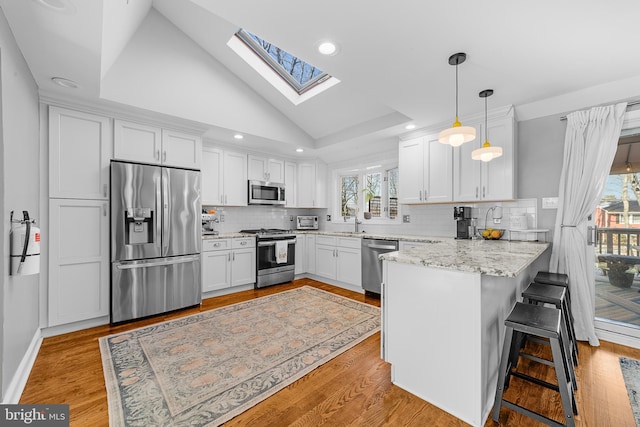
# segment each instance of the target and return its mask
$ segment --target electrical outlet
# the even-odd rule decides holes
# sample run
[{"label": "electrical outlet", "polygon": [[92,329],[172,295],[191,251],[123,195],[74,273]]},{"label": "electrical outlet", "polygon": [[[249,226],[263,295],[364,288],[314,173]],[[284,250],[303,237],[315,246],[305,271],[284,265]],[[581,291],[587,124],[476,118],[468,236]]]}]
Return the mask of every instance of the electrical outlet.
[{"label": "electrical outlet", "polygon": [[403,215],[403,223],[410,223],[410,215]]},{"label": "electrical outlet", "polygon": [[327,222],[331,222],[331,215],[329,214],[325,216],[327,217],[326,218]]},{"label": "electrical outlet", "polygon": [[224,222],[225,220],[225,215],[221,214],[219,218],[220,223],[221,222]]},{"label": "electrical outlet", "polygon": [[292,221],[294,220],[292,215],[290,215],[289,220]]},{"label": "electrical outlet", "polygon": [[502,219],[503,218],[494,218],[493,221],[494,224],[500,224]]}]

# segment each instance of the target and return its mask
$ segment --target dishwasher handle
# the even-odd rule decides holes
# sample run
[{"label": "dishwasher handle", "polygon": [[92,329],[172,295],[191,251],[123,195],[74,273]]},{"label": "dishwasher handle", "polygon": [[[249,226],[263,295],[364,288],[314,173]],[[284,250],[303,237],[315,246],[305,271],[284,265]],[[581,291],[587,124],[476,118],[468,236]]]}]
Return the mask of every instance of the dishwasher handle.
[{"label": "dishwasher handle", "polygon": [[395,251],[399,249],[396,246],[392,245],[384,245],[370,244],[366,247],[373,249],[391,250]]}]

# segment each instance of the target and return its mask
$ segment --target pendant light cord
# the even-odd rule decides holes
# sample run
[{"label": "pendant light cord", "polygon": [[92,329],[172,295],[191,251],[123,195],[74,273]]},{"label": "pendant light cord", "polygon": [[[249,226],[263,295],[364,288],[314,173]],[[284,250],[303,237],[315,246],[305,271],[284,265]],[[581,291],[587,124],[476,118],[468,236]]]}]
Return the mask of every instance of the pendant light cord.
[{"label": "pendant light cord", "polygon": [[456,95],[455,108],[455,112],[456,122],[458,119],[458,60],[456,60],[456,64],[455,68],[456,72],[455,74],[456,76],[455,87]]},{"label": "pendant light cord", "polygon": [[483,99],[485,99],[485,141],[488,141],[488,133],[487,108],[487,100],[488,96],[487,96]]}]

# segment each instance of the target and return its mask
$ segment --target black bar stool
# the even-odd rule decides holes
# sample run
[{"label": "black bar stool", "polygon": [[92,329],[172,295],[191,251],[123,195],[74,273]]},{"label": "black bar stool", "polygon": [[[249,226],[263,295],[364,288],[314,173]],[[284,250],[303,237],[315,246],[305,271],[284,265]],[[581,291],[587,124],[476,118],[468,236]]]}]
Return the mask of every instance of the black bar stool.
[{"label": "black bar stool", "polygon": [[546,303],[551,304],[562,311],[562,318],[565,324],[567,335],[568,352],[571,356],[574,365],[578,366],[577,347],[577,342],[575,338],[575,333],[573,325],[571,321],[570,311],[567,288],[560,286],[533,282],[523,291],[522,295],[524,303],[534,303],[532,304]]},{"label": "black bar stool", "polygon": [[[569,284],[569,279],[568,275],[560,273],[553,273],[546,271],[539,271],[534,278],[534,282],[539,283],[560,286],[564,286],[567,290],[567,297],[566,295],[570,322],[572,329],[575,322],[573,317]],[[576,355],[580,353],[576,341],[574,341]],[[575,340],[575,330],[573,334]]]},{"label": "black bar stool", "polygon": [[[567,370],[570,363],[564,350],[563,333],[564,326],[560,309],[555,308],[517,302],[505,322],[506,329],[505,338],[498,376],[497,388],[492,417],[495,422],[499,421],[500,410],[503,406],[551,426],[575,426],[574,415],[578,414],[572,384],[572,380]],[[560,393],[566,424],[562,424],[541,414],[509,401],[503,398],[504,390],[509,386],[509,379],[512,375],[554,390]],[[519,343],[529,336],[549,339],[557,381],[556,385],[516,371],[520,347]]]}]

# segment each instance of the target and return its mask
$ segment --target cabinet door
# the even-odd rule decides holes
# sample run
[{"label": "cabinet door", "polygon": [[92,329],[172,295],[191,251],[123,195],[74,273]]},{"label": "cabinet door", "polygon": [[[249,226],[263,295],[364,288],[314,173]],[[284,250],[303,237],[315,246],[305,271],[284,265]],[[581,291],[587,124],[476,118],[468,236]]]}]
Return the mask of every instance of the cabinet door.
[{"label": "cabinet door", "polygon": [[305,272],[306,250],[306,235],[302,234],[296,235],[295,256],[295,274],[301,274]]},{"label": "cabinet door", "polygon": [[452,174],[453,164],[453,147],[439,142],[436,135],[424,139],[424,155],[426,190],[426,201],[435,203],[450,202],[453,200],[453,178]]},{"label": "cabinet door", "polygon": [[231,286],[235,286],[253,283],[256,283],[256,271],[255,248],[234,250],[232,253],[232,279]]},{"label": "cabinet door", "polygon": [[316,270],[315,274],[319,276],[336,279],[336,248],[331,246],[316,245]]},{"label": "cabinet door", "polygon": [[170,130],[162,130],[162,164],[169,166],[174,166],[200,170],[202,163],[202,142],[201,137],[194,135],[187,134]]},{"label": "cabinet door", "polygon": [[285,207],[296,207],[297,181],[297,164],[292,162],[285,162],[284,167],[284,173],[285,193]]},{"label": "cabinet door", "polygon": [[202,282],[203,292],[231,287],[231,265],[230,260],[231,254],[231,250],[222,250],[220,251],[211,251],[202,253]]},{"label": "cabinet door", "polygon": [[299,163],[297,173],[298,177],[297,182],[298,186],[297,191],[297,203],[298,207],[314,207],[315,201],[316,168],[315,163]]},{"label": "cabinet door", "polygon": [[49,197],[64,198],[108,200],[109,166],[111,154],[111,135],[110,122],[108,118],[98,116],[51,106],[49,110]]},{"label": "cabinet door", "polygon": [[306,238],[306,270],[308,273],[315,274],[316,272],[316,235],[307,235]]},{"label": "cabinet door", "polygon": [[337,250],[336,280],[360,287],[362,285],[361,258],[361,249],[344,248],[340,247]]},{"label": "cabinet door", "polygon": [[223,193],[224,199],[223,203],[226,205],[239,206],[247,206],[248,190],[247,167],[247,156],[244,154],[225,151],[223,157],[224,161],[223,170]]},{"label": "cabinet door", "polygon": [[125,160],[146,163],[159,164],[161,161],[162,133],[160,128],[118,120],[114,120],[114,159]]},{"label": "cabinet door", "polygon": [[205,147],[202,154],[202,171],[201,176],[202,180],[201,184],[202,190],[202,205],[218,205],[223,203],[222,196],[223,170],[223,155],[222,150]]},{"label": "cabinet door", "polygon": [[267,159],[267,180],[271,182],[281,183],[285,182],[285,169],[284,161],[276,159]]},{"label": "cabinet door", "polygon": [[502,147],[503,152],[502,156],[489,162],[476,162],[481,164],[482,172],[482,181],[481,196],[483,200],[507,200],[516,199],[514,165],[514,125],[513,121],[510,117],[500,120],[496,120],[488,123],[488,135],[491,145]]},{"label": "cabinet door", "polygon": [[[473,201],[480,200],[481,196],[481,162],[472,159],[471,154],[473,150],[481,147],[482,143],[481,132],[482,130],[480,125],[475,125],[476,129],[476,138],[472,141],[464,144],[454,150],[453,157],[453,182],[454,186],[453,193],[453,201]],[[474,126],[472,123],[467,126]]]},{"label": "cabinet door", "polygon": [[423,137],[399,142],[399,161],[398,166],[399,180],[399,203],[406,204],[415,204],[424,202],[424,156]]},{"label": "cabinet door", "polygon": [[110,274],[108,205],[106,201],[50,199],[49,204],[49,283],[48,302],[49,322],[48,326],[52,326],[95,318],[109,315],[109,281]]},{"label": "cabinet door", "polygon": [[250,180],[267,181],[267,159],[265,158],[252,155],[249,155],[247,159],[248,165],[248,179]]}]

